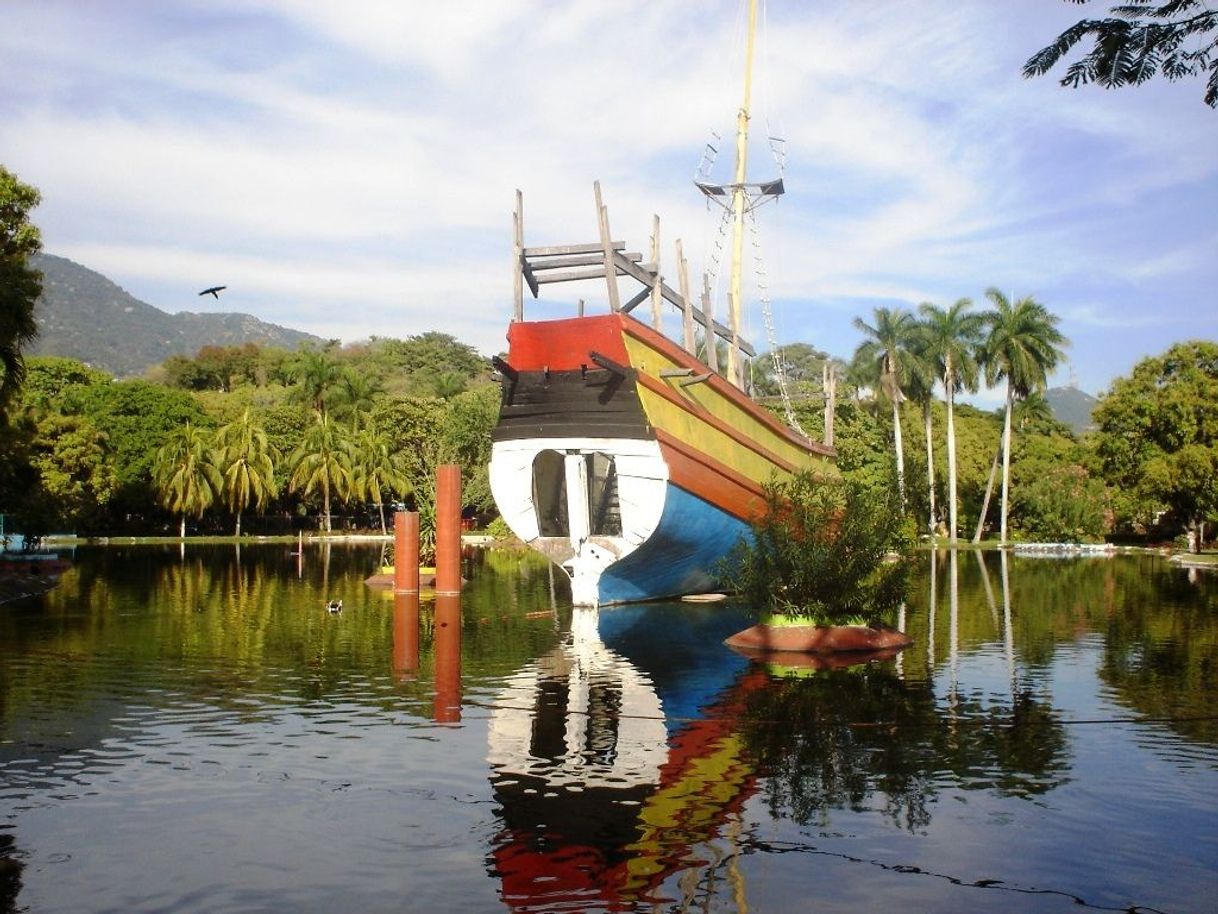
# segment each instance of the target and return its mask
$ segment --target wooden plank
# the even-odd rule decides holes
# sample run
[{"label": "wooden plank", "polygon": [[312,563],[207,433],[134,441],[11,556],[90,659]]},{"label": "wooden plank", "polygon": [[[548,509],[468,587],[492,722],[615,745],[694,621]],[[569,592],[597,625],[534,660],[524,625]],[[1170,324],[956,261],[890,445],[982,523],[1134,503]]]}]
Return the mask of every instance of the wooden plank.
[{"label": "wooden plank", "polygon": [[617,270],[613,268],[615,251],[612,245],[610,227],[606,208],[603,203],[599,181],[595,181],[594,186],[594,193],[599,223],[600,237],[604,253],[604,274],[607,286],[609,302],[611,311],[615,313],[620,311],[621,305],[617,282]]},{"label": "wooden plank", "polygon": [[[526,262],[535,271],[554,269],[576,266],[590,266],[604,263],[603,252],[598,251],[590,254],[567,256],[558,256],[539,259],[535,258]],[[641,262],[643,254],[636,252],[629,252],[616,255],[635,262]]]},{"label": "wooden plank", "polygon": [[[523,255],[528,258],[572,254],[603,253],[605,245],[597,243],[578,244],[523,248]],[[621,251],[627,246],[624,241],[614,241],[609,243],[613,250]]]},{"label": "wooden plank", "polygon": [[523,321],[523,269],[525,265],[522,254],[523,246],[523,210],[522,193],[518,188],[516,192],[515,209],[513,215],[513,272],[514,320],[518,322]]},{"label": "wooden plank", "polygon": [[[682,241],[678,238],[675,242],[677,266],[679,279],[682,315],[683,345],[686,351],[696,356],[696,342],[694,330],[693,312],[694,306],[689,294],[688,264],[684,257]],[[713,336],[707,340],[708,345],[713,345]]]},{"label": "wooden plank", "polygon": [[[527,283],[534,298],[539,297],[539,291],[538,282],[528,261],[521,263],[520,272],[524,279]],[[523,318],[523,310],[521,307],[521,321]]]},{"label": "wooden plank", "polygon": [[645,288],[639,292],[632,298],[622,306],[622,312],[629,313],[636,307],[653,294],[653,288]]},{"label": "wooden plank", "polygon": [[[617,262],[619,274],[623,273],[650,287],[651,279],[641,268],[628,261],[623,260]],[[661,288],[664,299],[668,301],[679,309],[683,308],[680,295],[661,280]],[[726,339],[731,339],[731,330],[716,320],[712,322],[716,336]],[[746,340],[740,339],[740,349],[751,356],[755,355],[755,349]],[[693,307],[693,316],[696,321],[703,321],[704,317],[701,308]]]},{"label": "wooden plank", "polygon": [[[596,279],[604,279],[606,271],[601,267],[590,267],[581,269],[575,269],[564,271],[546,271],[536,276],[536,281],[540,285]],[[624,275],[619,271],[619,275]]]},{"label": "wooden plank", "polygon": [[660,286],[662,278],[659,274],[660,252],[660,222],[658,214],[653,214],[653,229],[651,241],[651,256],[654,267],[651,271],[656,275],[657,282],[652,284],[650,290],[652,326],[657,332],[661,332],[662,315],[661,317],[662,293]]},{"label": "wooden plank", "polygon": [[706,363],[713,372],[718,372],[718,362],[717,347],[715,343],[717,336],[714,331],[713,306],[708,273],[703,272],[702,304],[703,312],[702,316],[707,342],[707,354]]}]

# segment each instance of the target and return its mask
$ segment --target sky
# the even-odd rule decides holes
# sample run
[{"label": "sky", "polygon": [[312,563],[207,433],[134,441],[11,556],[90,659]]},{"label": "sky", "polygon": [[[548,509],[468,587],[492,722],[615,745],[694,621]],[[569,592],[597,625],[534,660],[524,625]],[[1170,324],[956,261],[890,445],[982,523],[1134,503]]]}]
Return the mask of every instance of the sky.
[{"label": "sky", "polygon": [[[727,289],[719,214],[692,185],[708,142],[719,149],[710,180],[730,182],[735,120],[743,95],[743,3],[738,0],[479,0],[442,4],[403,0],[5,0],[0,35],[0,162],[43,194],[34,217],[47,250],[102,273],[141,300],[165,311],[234,311],[345,343],[439,330],[489,355],[502,351],[512,310],[512,213],[517,189],[523,193],[526,246],[597,241],[593,181],[600,181],[613,236],[647,255],[654,213],[660,217],[661,271],[676,288],[675,241],[680,238],[694,280],[711,268],[719,316]],[[786,195],[759,210],[747,260],[760,260],[765,276],[746,285],[745,333],[757,344],[803,342],[847,359],[862,339],[852,322],[880,307],[946,306],[965,296],[984,308],[986,288],[1035,298],[1060,317],[1070,360],[1051,380],[1097,394],[1143,359],[1185,339],[1218,339],[1218,112],[1204,105],[1200,78],[1117,90],[1060,88],[1055,76],[1024,80],[1023,61],[1078,18],[1107,11],[1054,0],[886,0],[771,0],[762,3],[750,113],[749,180],[785,179]],[[579,297],[591,312],[608,308],[603,283],[546,288],[543,301],[526,300],[526,319],[573,315]],[[217,301],[197,293],[212,284],[228,286]]]}]

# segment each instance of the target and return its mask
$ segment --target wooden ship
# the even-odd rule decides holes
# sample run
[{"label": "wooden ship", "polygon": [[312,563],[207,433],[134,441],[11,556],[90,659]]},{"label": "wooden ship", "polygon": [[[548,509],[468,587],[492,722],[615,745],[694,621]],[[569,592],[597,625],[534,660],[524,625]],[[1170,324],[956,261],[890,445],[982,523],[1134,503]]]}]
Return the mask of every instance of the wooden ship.
[{"label": "wooden ship", "polygon": [[[514,315],[508,329],[507,357],[494,359],[503,386],[500,417],[493,431],[490,486],[504,520],[520,539],[558,564],[569,575],[574,605],[595,606],[701,593],[717,588],[717,569],[736,543],[751,536],[751,523],[765,507],[763,484],[807,468],[829,468],[836,454],[830,444],[812,441],[751,398],[746,391],[746,361],[757,353],[740,332],[745,221],[755,207],[783,193],[782,180],[751,183],[746,178],[755,0],[750,0],[743,103],[738,113],[734,178],[730,184],[695,183],[708,199],[723,206],[733,228],[728,325],[714,319],[708,280],[695,303],[680,240],[676,241],[677,290],[666,281],[660,270],[659,219],[654,219],[649,260],[613,238],[599,183],[594,188],[600,237],[592,242],[535,247],[524,245],[522,194],[517,190],[514,218]],[[604,279],[608,313],[586,314],[581,300],[577,315],[566,319],[526,321],[524,288],[537,298],[544,285]],[[670,305],[681,317],[680,341],[662,333],[662,316]],[[718,341],[726,345],[726,366],[718,365]]]}]

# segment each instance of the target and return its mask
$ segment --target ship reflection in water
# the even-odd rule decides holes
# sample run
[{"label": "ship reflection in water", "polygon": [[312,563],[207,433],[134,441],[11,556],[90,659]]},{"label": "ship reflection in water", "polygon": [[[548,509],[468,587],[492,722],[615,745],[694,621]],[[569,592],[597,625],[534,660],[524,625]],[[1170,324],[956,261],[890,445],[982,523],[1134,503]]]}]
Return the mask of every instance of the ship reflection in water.
[{"label": "ship reflection in water", "polygon": [[[680,871],[701,871],[715,862],[705,844],[738,826],[740,805],[755,790],[756,778],[736,726],[742,696],[761,672],[737,680],[739,665],[727,664],[721,694],[703,706],[697,718],[665,716],[665,704],[653,678],[601,639],[598,610],[576,608],[568,640],[514,676],[498,701],[489,736],[493,788],[505,825],[492,854],[505,901],[515,911],[603,908],[646,899],[663,880]],[[714,687],[696,664],[687,685],[700,694]],[[610,626],[631,614],[626,610],[609,617]]]},{"label": "ship reflection in water", "polygon": [[1066,740],[1054,713],[1029,692],[1013,693],[998,705],[959,693],[937,697],[930,682],[902,677],[889,655],[825,662],[787,657],[751,661],[721,648],[722,635],[739,621],[672,608],[671,623],[702,629],[659,639],[655,607],[574,610],[569,637],[511,678],[495,703],[489,731],[490,778],[503,825],[490,852],[492,873],[500,880],[502,898],[512,911],[627,910],[663,903],[702,904],[731,897],[733,911],[748,908],[741,855],[757,850],[743,807],[756,794],[774,815],[804,825],[826,825],[832,809],[877,808],[892,826],[906,832],[927,827],[933,798],[945,786],[996,790],[1009,796],[1036,796],[1063,782],[1068,768]]}]

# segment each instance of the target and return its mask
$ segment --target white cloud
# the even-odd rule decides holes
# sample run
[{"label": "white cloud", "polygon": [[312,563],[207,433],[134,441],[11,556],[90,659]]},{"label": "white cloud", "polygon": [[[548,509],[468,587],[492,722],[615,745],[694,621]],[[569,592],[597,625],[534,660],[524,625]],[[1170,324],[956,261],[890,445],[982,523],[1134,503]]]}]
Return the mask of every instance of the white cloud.
[{"label": "white cloud", "polygon": [[[716,228],[689,180],[712,127],[722,132],[719,180],[729,179],[732,122],[740,98],[739,5],[671,0],[565,4],[472,2],[449,7],[355,1],[336,6],[293,0],[174,0],[138,10],[21,0],[0,40],[0,80],[15,88],[0,100],[4,162],[45,193],[39,217],[48,246],[147,293],[152,304],[171,310],[214,276],[236,274],[257,316],[339,338],[419,332],[425,320],[484,349],[500,349],[508,301],[510,218],[514,189],[524,190],[528,244],[595,239],[591,181],[602,180],[615,236],[646,252],[652,213],[661,214],[664,270],[672,277],[672,241],[681,236],[696,275],[711,250]],[[1200,103],[1200,85],[1155,84],[1124,92],[1072,91],[1018,75],[1024,59],[1079,12],[1053,0],[1026,8],[904,0],[877,7],[841,1],[813,7],[772,2],[758,56],[752,160],[756,177],[774,170],[762,135],[773,127],[788,141],[787,198],[761,213],[770,291],[798,314],[779,325],[851,349],[850,318],[878,304],[975,297],[989,284],[1051,292],[1084,361],[1090,329],[1135,330],[1156,283],[1185,309],[1214,310],[1216,207],[1201,204],[1218,194],[1218,119]]]}]

